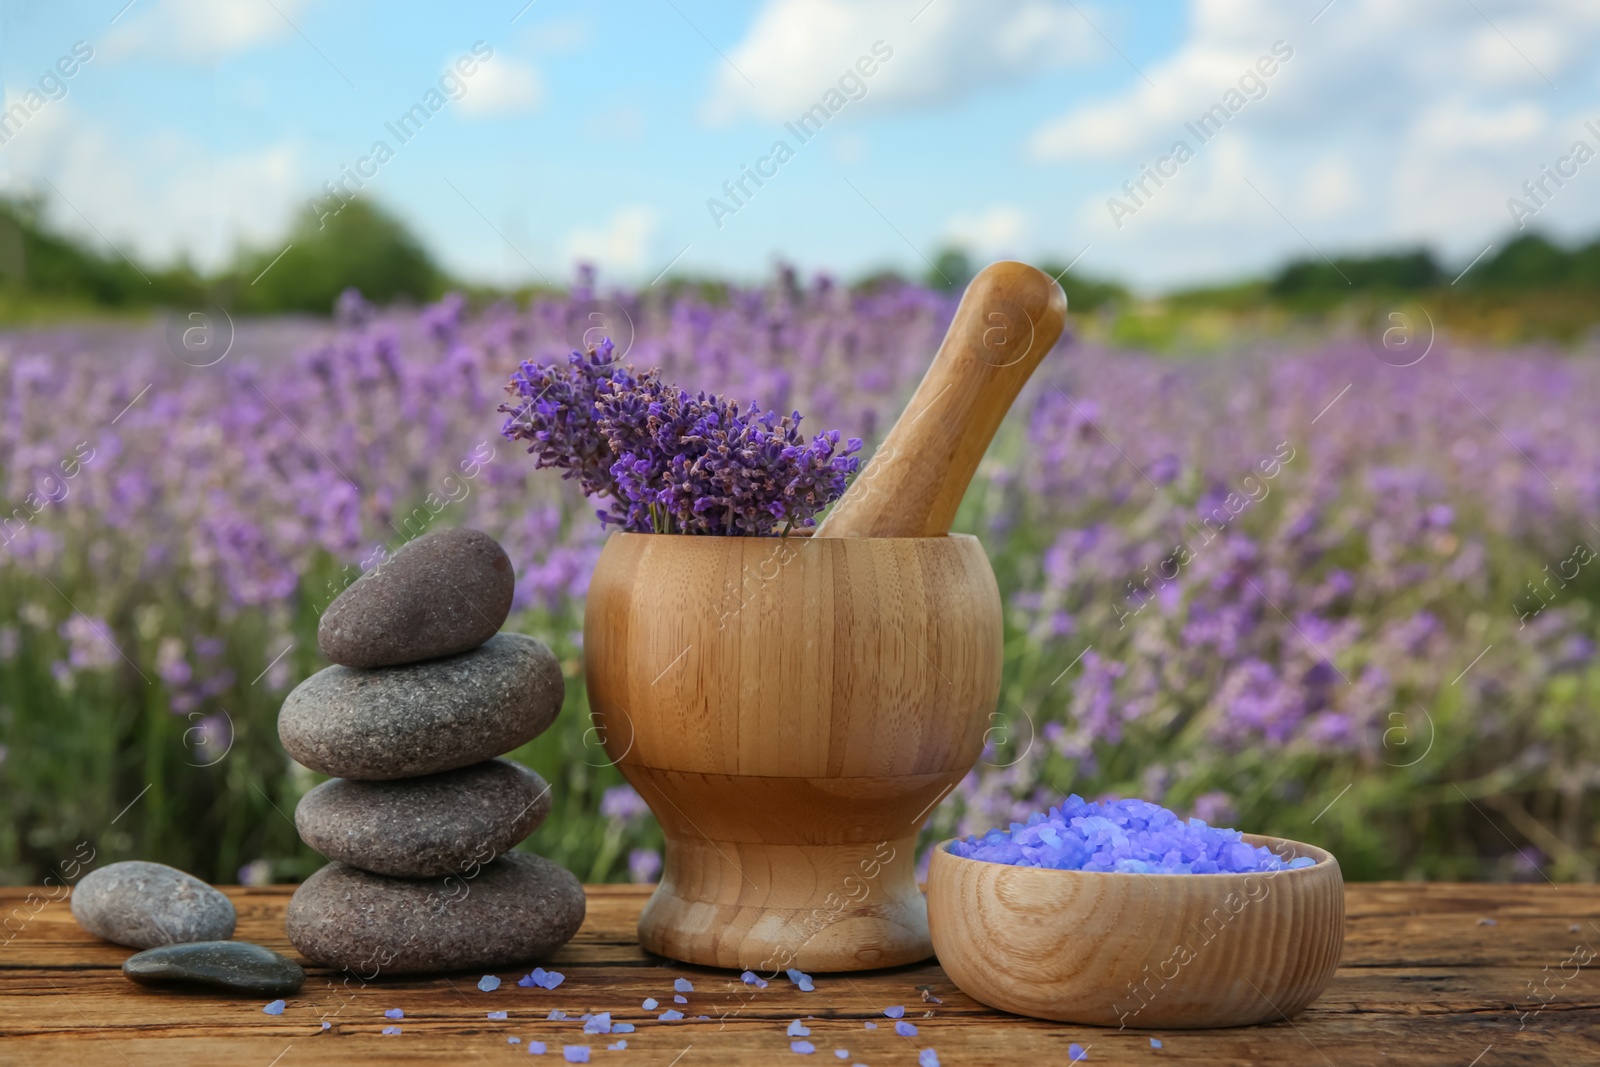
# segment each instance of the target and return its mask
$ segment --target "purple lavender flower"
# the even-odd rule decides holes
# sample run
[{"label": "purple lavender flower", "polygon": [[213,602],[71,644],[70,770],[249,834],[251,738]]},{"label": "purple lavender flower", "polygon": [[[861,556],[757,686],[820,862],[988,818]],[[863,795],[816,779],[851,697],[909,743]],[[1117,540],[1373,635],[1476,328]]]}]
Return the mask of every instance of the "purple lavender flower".
[{"label": "purple lavender flower", "polygon": [[528,441],[538,467],[562,468],[564,478],[576,478],[586,495],[609,498],[609,507],[599,512],[602,522],[633,532],[766,536],[815,526],[815,516],[840,496],[859,465],[860,439],[850,438],[841,450],[838,430],[805,439],[799,428],[802,417],[797,411],[781,417],[752,403],[746,407],[705,392],[693,396],[663,383],[657,370],[634,374],[631,367],[616,364],[609,338],[586,355],[573,351],[566,365],[525,362],[506,387],[521,402],[498,409],[511,415],[501,432],[510,439]]}]

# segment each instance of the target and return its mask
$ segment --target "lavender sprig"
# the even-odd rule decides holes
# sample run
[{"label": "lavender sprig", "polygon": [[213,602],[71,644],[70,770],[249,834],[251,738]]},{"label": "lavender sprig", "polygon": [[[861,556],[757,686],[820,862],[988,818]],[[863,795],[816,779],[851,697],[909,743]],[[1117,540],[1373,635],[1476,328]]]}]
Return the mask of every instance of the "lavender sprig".
[{"label": "lavender sprig", "polygon": [[563,469],[563,477],[578,479],[585,494],[609,499],[608,507],[597,511],[602,522],[633,532],[765,536],[814,527],[817,514],[839,497],[859,465],[860,439],[849,438],[840,449],[841,434],[834,430],[806,439],[799,429],[802,417],[797,411],[781,417],[752,403],[746,407],[707,392],[694,395],[663,383],[655,370],[638,373],[615,362],[609,338],[587,354],[573,352],[564,364],[523,363],[506,387],[521,402],[498,409],[511,414],[502,431],[507,438],[527,441],[538,466]]}]

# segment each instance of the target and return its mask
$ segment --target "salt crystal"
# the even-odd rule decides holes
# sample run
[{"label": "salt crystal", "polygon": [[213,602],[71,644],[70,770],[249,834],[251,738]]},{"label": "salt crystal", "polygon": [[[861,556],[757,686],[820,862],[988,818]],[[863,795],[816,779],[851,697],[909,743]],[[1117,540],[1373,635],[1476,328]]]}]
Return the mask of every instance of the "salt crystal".
[{"label": "salt crystal", "polygon": [[657,1018],[661,1021],[676,1021],[684,1018],[683,1013],[674,1009],[668,1009],[660,1014]]},{"label": "salt crystal", "polygon": [[1079,1062],[1087,1059],[1087,1053],[1083,1046],[1076,1043],[1070,1043],[1068,1049],[1068,1054],[1069,1062]]},{"label": "salt crystal", "polygon": [[674,980],[674,988],[676,992],[683,993],[694,991],[694,985],[687,979],[681,977]]},{"label": "salt crystal", "polygon": [[497,976],[491,975],[486,975],[481,977],[477,985],[481,991],[488,992],[498,989],[501,984],[501,980]]},{"label": "salt crystal", "polygon": [[815,1053],[815,1047],[811,1042],[803,1040],[791,1041],[791,1051],[799,1054],[808,1055]]},{"label": "salt crystal", "polygon": [[646,998],[641,1005],[644,1010],[655,1010],[658,1006],[658,1001],[654,998]]},{"label": "salt crystal", "polygon": [[801,1037],[808,1036],[811,1031],[798,1019],[791,1021],[787,1029],[787,1035],[793,1037]]},{"label": "salt crystal", "polygon": [[399,1020],[404,1018],[404,1011],[400,1008],[392,1008],[385,1010],[384,1014],[387,1018]]},{"label": "salt crystal", "polygon": [[585,1045],[564,1045],[563,1050],[563,1058],[570,1063],[590,1063],[590,1047]]},{"label": "salt crystal", "polygon": [[487,1013],[486,1018],[490,1020],[506,1020],[508,1016],[506,1011],[493,1011]]},{"label": "salt crystal", "polygon": [[891,1019],[899,1019],[903,1017],[905,1012],[905,1007],[898,1005],[883,1008],[883,1015]]},{"label": "salt crystal", "polygon": [[263,1012],[270,1015],[281,1015],[286,1007],[285,1001],[281,999],[277,999],[264,1006]]},{"label": "salt crystal", "polygon": [[895,1022],[895,1030],[900,1036],[907,1037],[915,1036],[919,1029],[913,1024],[903,1020]]}]

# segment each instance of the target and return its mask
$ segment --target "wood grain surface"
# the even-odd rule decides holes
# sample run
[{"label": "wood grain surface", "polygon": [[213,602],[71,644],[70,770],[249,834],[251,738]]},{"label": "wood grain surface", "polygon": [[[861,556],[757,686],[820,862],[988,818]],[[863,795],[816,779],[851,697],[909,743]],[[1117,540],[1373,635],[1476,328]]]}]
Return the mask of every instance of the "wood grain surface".
[{"label": "wood grain surface", "polygon": [[722,967],[850,970],[905,963],[931,956],[924,901],[916,889],[912,849],[926,812],[974,766],[997,705],[1003,649],[999,594],[984,550],[973,537],[863,539],[682,537],[618,533],[606,541],[585,602],[585,665],[591,711],[607,753],[657,815],[667,841],[660,889],[641,920],[640,936],[647,948],[677,959]]},{"label": "wood grain surface", "polygon": [[[632,932],[650,887],[591,886],[588,919],[577,937],[548,962],[567,977],[555,991],[516,987],[514,971],[493,994],[477,990],[478,974],[355,982],[342,990],[328,970],[306,963],[311,979],[280,1016],[262,1014],[265,998],[159,993],[126,982],[118,969],[129,951],[94,939],[72,921],[65,901],[46,901],[30,916],[29,893],[43,901],[39,887],[0,888],[0,913],[12,916],[10,940],[0,946],[0,1063],[25,1067],[228,1065],[232,1067],[436,1063],[541,1062],[506,1038],[545,1040],[558,1064],[561,1044],[590,1044],[594,1063],[647,1067],[832,1062],[908,1067],[932,1047],[943,1066],[1065,1064],[1071,1042],[1087,1048],[1087,1064],[1240,1067],[1267,1064],[1434,1067],[1579,1067],[1600,1062],[1600,963],[1562,967],[1579,944],[1600,950],[1600,890],[1592,886],[1379,884],[1348,885],[1346,939],[1340,968],[1324,994],[1291,1023],[1212,1031],[1115,1030],[1007,1016],[965,997],[935,963],[839,976],[819,974],[810,994],[781,979],[754,991],[727,973],[668,962],[641,951]],[[283,911],[293,886],[225,890],[240,910],[237,935],[298,958],[283,935]],[[605,1051],[612,1039],[583,1035],[578,1021],[546,1021],[552,1007],[572,1015],[609,1010],[638,1026],[625,1051]],[[649,996],[670,1007],[675,976],[694,982],[683,1022],[661,1023],[639,1006]],[[795,1018],[805,1018],[817,1056],[791,1059],[785,1027]],[[880,1010],[898,1003],[918,1029],[916,1037],[898,1037]],[[405,1009],[400,1036],[381,1036],[391,1007]],[[834,1048],[849,1049],[851,1060],[834,1061]],[[943,1003],[923,1003],[920,985]],[[485,1018],[495,1010],[508,1011],[503,1022]]]},{"label": "wood grain surface", "polygon": [[1024,383],[1057,342],[1066,321],[1067,299],[1058,284],[1048,275],[1026,264],[1003,260],[985,267],[968,285],[944,339],[919,387],[864,469],[818,527],[817,537],[932,537],[947,533],[976,468]]}]

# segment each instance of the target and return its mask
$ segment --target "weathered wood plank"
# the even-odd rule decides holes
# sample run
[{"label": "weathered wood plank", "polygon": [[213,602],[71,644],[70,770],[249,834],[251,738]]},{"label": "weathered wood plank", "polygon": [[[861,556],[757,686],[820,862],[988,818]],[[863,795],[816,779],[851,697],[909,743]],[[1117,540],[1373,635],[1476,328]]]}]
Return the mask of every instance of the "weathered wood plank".
[{"label": "weathered wood plank", "polygon": [[[959,993],[934,963],[848,976],[820,976],[814,993],[802,993],[784,979],[754,991],[727,973],[662,961],[639,950],[632,928],[647,891],[636,887],[590,887],[589,916],[582,931],[552,962],[568,979],[557,991],[517,988],[512,972],[493,994],[476,989],[477,974],[340,983],[324,968],[308,967],[311,978],[281,1016],[264,1015],[260,999],[152,992],[122,980],[119,969],[127,950],[100,942],[77,928],[64,901],[49,902],[28,918],[27,888],[0,888],[0,916],[11,914],[11,940],[0,945],[0,1064],[252,1065],[479,1062],[525,1052],[528,1039],[545,1041],[556,1060],[562,1044],[591,1045],[594,1062],[638,1065],[764,1063],[790,1055],[786,1025],[804,1017],[822,1061],[879,1065],[916,1064],[921,1049],[934,1048],[943,1065],[1061,1063],[1073,1041],[1088,1049],[1088,1064],[1417,1064],[1443,1067],[1600,1064],[1600,962],[1562,967],[1578,943],[1600,950],[1600,890],[1589,886],[1349,885],[1347,941],[1341,968],[1324,996],[1291,1023],[1209,1032],[1114,1031],[1036,1021],[994,1013]],[[282,935],[282,916],[291,888],[226,889],[240,911],[238,936],[296,956]],[[572,1015],[605,1010],[638,1026],[623,1052],[604,1049],[615,1037],[582,1035],[580,1021],[545,1019],[551,1007]],[[659,1023],[654,1015],[672,1004],[672,978],[694,981],[684,1022]],[[915,1037],[898,1037],[880,1009],[902,1003],[919,1030]],[[918,986],[927,986],[943,1003],[921,1002]],[[394,1006],[407,1013],[397,1024],[382,1014]],[[662,1003],[655,1013],[640,1006],[650,995]],[[400,1036],[381,1035],[389,1024],[402,1027]],[[509,1013],[504,1021],[485,1018],[496,1009]]]}]

